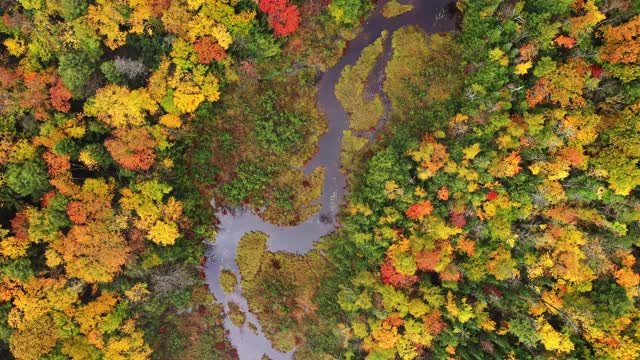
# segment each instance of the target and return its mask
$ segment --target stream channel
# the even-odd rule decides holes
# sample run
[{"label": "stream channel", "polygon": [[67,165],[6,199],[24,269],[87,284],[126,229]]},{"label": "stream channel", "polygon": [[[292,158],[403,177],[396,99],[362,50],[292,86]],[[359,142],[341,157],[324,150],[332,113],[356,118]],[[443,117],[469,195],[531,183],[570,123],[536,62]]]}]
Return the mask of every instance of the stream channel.
[{"label": "stream channel", "polygon": [[[427,34],[454,31],[456,26],[455,0],[411,0],[400,2],[413,4],[413,10],[393,18],[386,18],[380,13],[386,1],[379,1],[374,12],[362,25],[362,31],[349,44],[339,63],[322,74],[318,86],[317,106],[326,115],[329,130],[320,139],[318,152],[304,167],[306,176],[319,166],[325,167],[325,180],[322,194],[318,201],[322,206],[319,212],[308,218],[306,222],[293,227],[280,227],[266,222],[250,210],[242,209],[219,211],[217,215],[219,221],[218,232],[215,242],[208,251],[205,272],[208,286],[217,300],[224,305],[225,314],[229,313],[229,302],[235,302],[245,314],[247,319],[243,327],[236,327],[226,315],[224,325],[228,338],[237,351],[240,360],[260,360],[264,354],[273,360],[293,359],[293,354],[276,351],[263,333],[257,317],[249,311],[247,300],[243,297],[240,285],[240,274],[235,259],[238,242],[245,233],[259,231],[269,235],[268,250],[274,252],[282,251],[291,253],[304,254],[312,250],[315,242],[336,228],[336,217],[346,191],[346,178],[341,172],[340,151],[343,131],[349,129],[349,119],[333,91],[345,66],[355,64],[363,49],[374,42],[385,29],[390,33],[385,42],[385,52],[369,77],[370,81],[367,93],[381,93],[386,108],[385,115],[380,121],[379,129],[388,116],[390,108],[382,89],[385,68],[392,51],[390,44],[392,32],[404,26],[419,25]],[[220,272],[225,269],[235,273],[239,283],[234,293],[226,294],[219,284]],[[257,329],[255,333],[248,327],[253,324]]]}]

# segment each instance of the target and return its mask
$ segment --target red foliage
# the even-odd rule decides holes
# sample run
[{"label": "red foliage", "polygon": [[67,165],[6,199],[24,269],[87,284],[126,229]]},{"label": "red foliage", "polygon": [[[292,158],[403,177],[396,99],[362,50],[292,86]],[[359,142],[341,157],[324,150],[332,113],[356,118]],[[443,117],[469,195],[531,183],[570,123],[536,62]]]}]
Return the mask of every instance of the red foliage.
[{"label": "red foliage", "polygon": [[0,87],[5,88],[5,89],[10,87],[14,85],[15,81],[19,78],[19,74],[17,74],[12,70],[2,67],[0,67]]},{"label": "red foliage", "polygon": [[10,221],[12,230],[15,238],[22,240],[28,239],[28,224],[29,220],[28,215],[26,211],[22,211],[17,213],[15,217]]},{"label": "red foliage", "polygon": [[406,211],[406,215],[411,219],[420,219],[429,214],[433,211],[433,206],[430,200],[426,200],[420,203],[412,204]]},{"label": "red foliage", "polygon": [[55,84],[55,85],[50,88],[50,92],[51,104],[55,110],[66,113],[70,110],[71,106],[69,101],[72,97],[71,92],[65,87],[60,79],[58,79]]},{"label": "red foliage", "polygon": [[276,36],[286,36],[296,31],[299,25],[300,15],[297,5],[288,5],[288,0],[259,0],[259,9],[269,15],[269,22],[273,29]]},{"label": "red foliage", "polygon": [[497,297],[498,298],[502,298],[503,296],[502,294],[495,285],[488,285],[483,288],[483,293],[489,296]]},{"label": "red foliage", "polygon": [[593,65],[590,68],[592,77],[599,79],[600,79],[604,71],[601,66]]},{"label": "red foliage", "polygon": [[498,195],[495,191],[490,191],[486,196],[486,200],[491,201],[496,199]]},{"label": "red foliage", "polygon": [[381,266],[381,279],[385,284],[389,284],[396,288],[405,288],[409,287],[413,284],[418,281],[418,277],[415,275],[406,275],[402,274],[397,271],[392,263],[391,259],[387,258]]},{"label": "red foliage", "polygon": [[227,55],[224,49],[213,38],[207,36],[196,40],[193,47],[195,52],[198,54],[198,59],[200,63],[205,64],[211,63],[213,60],[220,61],[224,59]]},{"label": "red foliage", "polygon": [[453,226],[457,227],[458,228],[463,228],[466,224],[467,222],[463,212],[456,212],[452,210],[450,213],[450,220]]}]

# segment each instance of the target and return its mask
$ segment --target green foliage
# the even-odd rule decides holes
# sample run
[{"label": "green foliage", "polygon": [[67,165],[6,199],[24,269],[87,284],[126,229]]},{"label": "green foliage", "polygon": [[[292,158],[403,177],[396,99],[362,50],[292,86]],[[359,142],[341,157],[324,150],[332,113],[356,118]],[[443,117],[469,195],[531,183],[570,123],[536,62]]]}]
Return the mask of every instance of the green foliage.
[{"label": "green foliage", "polygon": [[83,98],[85,94],[87,84],[95,69],[95,65],[85,53],[81,52],[71,52],[61,56],[59,60],[59,65],[58,72],[63,81],[64,85],[69,89],[75,98]]},{"label": "green foliage", "polygon": [[74,20],[81,16],[85,14],[87,10],[87,2],[84,0],[60,0],[60,4],[62,16],[65,20],[70,21]]},{"label": "green foliage", "polygon": [[354,25],[356,24],[366,7],[362,0],[335,0],[331,2],[328,8],[329,14],[333,17],[336,22]]},{"label": "green foliage", "polygon": [[270,181],[270,175],[272,168],[264,169],[252,163],[243,163],[238,166],[236,178],[230,183],[224,186],[223,191],[227,199],[233,203],[238,203],[247,198],[255,194],[264,190]]},{"label": "green foliage", "polygon": [[122,74],[116,69],[114,61],[106,61],[100,65],[100,69],[103,74],[108,81],[114,84],[123,85],[121,84],[126,84],[126,77]]},{"label": "green foliage", "polygon": [[269,150],[278,154],[282,153],[299,146],[302,140],[302,128],[306,122],[299,114],[279,109],[276,103],[277,100],[276,95],[273,91],[268,91],[260,100],[258,109],[253,110],[258,112],[254,130],[254,135],[261,145]]},{"label": "green foliage", "polygon": [[12,164],[8,165],[5,175],[6,179],[6,183],[8,187],[20,196],[31,196],[35,199],[39,198],[49,187],[48,175],[42,162],[38,160],[31,160],[18,164]]}]

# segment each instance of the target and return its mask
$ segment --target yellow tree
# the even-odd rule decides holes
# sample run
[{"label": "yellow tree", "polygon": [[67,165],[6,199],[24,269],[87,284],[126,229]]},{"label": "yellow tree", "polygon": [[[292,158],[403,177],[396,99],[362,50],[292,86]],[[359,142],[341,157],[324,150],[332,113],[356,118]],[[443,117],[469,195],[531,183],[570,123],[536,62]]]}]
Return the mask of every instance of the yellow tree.
[{"label": "yellow tree", "polygon": [[99,120],[113,127],[118,128],[133,126],[137,127],[146,124],[146,113],[154,113],[158,108],[157,104],[151,97],[146,89],[130,90],[125,87],[112,84],[98,90],[94,98],[86,102],[84,107],[85,115],[95,117]]}]

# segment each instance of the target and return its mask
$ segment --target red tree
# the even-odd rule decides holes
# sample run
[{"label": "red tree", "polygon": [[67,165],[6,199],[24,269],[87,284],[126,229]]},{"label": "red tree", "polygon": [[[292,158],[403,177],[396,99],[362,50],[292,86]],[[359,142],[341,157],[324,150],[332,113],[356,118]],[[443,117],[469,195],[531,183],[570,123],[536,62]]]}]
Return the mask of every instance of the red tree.
[{"label": "red tree", "polygon": [[71,106],[69,101],[72,97],[71,93],[62,83],[61,79],[58,79],[55,84],[55,85],[50,88],[50,92],[51,104],[55,110],[66,113],[70,110]]},{"label": "red tree", "polygon": [[413,284],[418,281],[418,277],[415,275],[405,275],[398,272],[395,268],[391,259],[387,258],[385,262],[381,266],[380,273],[381,275],[381,279],[385,284],[389,284],[396,288],[404,288],[409,287]]},{"label": "red tree", "polygon": [[299,25],[300,16],[298,7],[295,5],[288,5],[288,0],[259,0],[259,9],[269,15],[269,22],[273,29],[276,36],[286,36],[296,31]]}]

